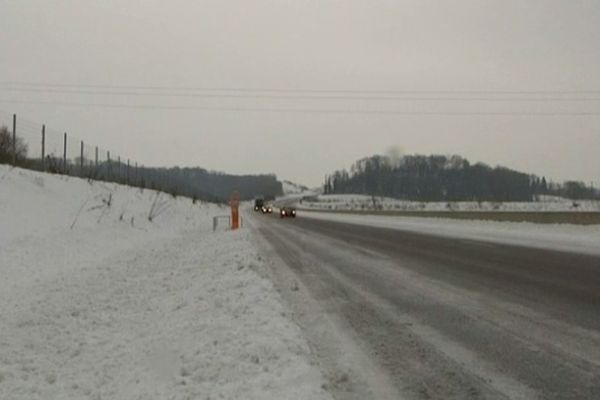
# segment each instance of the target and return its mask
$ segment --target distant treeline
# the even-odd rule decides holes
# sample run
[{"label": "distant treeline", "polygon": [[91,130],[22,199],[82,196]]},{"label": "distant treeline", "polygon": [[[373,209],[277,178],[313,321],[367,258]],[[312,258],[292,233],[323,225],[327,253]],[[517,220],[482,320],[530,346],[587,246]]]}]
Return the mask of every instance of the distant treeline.
[{"label": "distant treeline", "polygon": [[247,200],[262,196],[278,196],[283,193],[282,185],[273,174],[253,175],[233,175],[197,168],[145,168],[142,172],[142,178],[148,187],[169,192],[173,192],[190,197],[213,201],[225,201],[229,199],[233,191],[239,191],[242,200]]},{"label": "distant treeline", "polygon": [[[176,196],[180,195],[196,199],[214,202],[227,202],[234,191],[238,191],[242,200],[248,200],[261,196],[278,196],[283,193],[282,185],[273,174],[251,175],[232,175],[214,171],[209,171],[200,167],[186,168],[173,167],[169,168],[159,168],[153,167],[135,168],[130,166],[129,175],[127,175],[127,165],[123,163],[111,162],[102,162],[96,167],[84,167],[83,176],[94,179],[109,181],[162,191]],[[71,175],[79,175],[77,161],[68,166],[72,171]],[[61,172],[58,170],[50,172]]]},{"label": "distant treeline", "polygon": [[239,191],[241,200],[248,200],[259,196],[274,197],[283,194],[282,185],[273,174],[251,175],[234,175],[211,171],[201,168],[183,168],[175,167],[171,168],[137,167],[123,162],[102,160],[97,163],[93,160],[77,158],[65,160],[53,154],[47,155],[44,160],[29,157],[27,146],[19,136],[13,137],[7,127],[0,126],[0,163],[13,164],[25,168],[86,178],[92,180],[99,180],[124,184],[137,187],[154,189],[168,193],[175,196],[181,195],[196,199],[217,202],[226,202],[234,191]]},{"label": "distant treeline", "polygon": [[553,195],[576,199],[585,199],[598,198],[599,192],[581,182],[570,181],[560,184],[546,181],[546,178],[524,173],[500,166],[494,168],[482,163],[471,164],[468,160],[457,155],[450,156],[438,155],[409,155],[396,158],[377,155],[356,161],[349,171],[341,170],[327,176],[324,183],[324,194],[340,194],[345,193],[392,197],[400,199],[423,201],[533,201],[542,195]]}]

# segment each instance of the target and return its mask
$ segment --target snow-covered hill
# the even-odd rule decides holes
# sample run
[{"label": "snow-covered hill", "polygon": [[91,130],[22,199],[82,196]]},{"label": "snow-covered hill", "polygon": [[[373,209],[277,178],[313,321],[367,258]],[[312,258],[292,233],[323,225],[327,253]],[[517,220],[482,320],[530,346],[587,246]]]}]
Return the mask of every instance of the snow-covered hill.
[{"label": "snow-covered hill", "polygon": [[256,272],[264,263],[252,245],[247,230],[212,232],[212,216],[227,214],[227,209],[213,205],[122,186],[40,173],[0,165],[0,322],[0,399],[184,399],[188,398],[263,399],[330,398],[322,388],[322,376],[308,361],[309,350],[298,327],[285,317],[286,311],[271,283]]},{"label": "snow-covered hill", "polygon": [[284,196],[289,195],[297,194],[305,192],[309,190],[306,186],[300,185],[287,180],[283,180],[285,181],[282,181],[283,192]]}]

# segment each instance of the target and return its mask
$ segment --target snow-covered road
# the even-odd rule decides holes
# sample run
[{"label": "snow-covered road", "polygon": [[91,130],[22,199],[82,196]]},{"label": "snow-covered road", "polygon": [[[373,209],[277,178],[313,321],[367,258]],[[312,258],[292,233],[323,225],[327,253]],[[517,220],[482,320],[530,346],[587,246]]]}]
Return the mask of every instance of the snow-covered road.
[{"label": "snow-covered road", "polygon": [[[0,351],[0,399],[266,399],[331,398],[322,388],[324,382],[320,372],[311,362],[310,351],[299,328],[292,322],[271,282],[257,273],[265,262],[253,247],[247,230],[212,232],[212,216],[227,212],[214,205],[194,204],[188,199],[175,199],[149,191],[43,174],[0,166]],[[153,204],[160,210],[151,223],[147,217]]]}]

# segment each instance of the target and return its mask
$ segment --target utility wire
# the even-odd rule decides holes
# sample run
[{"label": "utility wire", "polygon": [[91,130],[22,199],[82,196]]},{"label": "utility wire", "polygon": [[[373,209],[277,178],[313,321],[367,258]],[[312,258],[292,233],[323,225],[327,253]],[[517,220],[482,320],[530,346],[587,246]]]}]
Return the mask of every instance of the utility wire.
[{"label": "utility wire", "polygon": [[265,99],[288,99],[293,100],[297,99],[320,100],[373,100],[396,101],[470,101],[497,102],[555,102],[559,101],[570,102],[589,102],[600,101],[600,97],[457,97],[453,96],[433,97],[429,96],[409,97],[364,95],[336,95],[322,94],[318,95],[302,94],[276,94],[254,93],[191,93],[157,92],[156,93],[133,91],[124,91],[111,89],[111,91],[100,91],[83,89],[57,89],[19,88],[11,87],[2,89],[3,91],[12,92],[23,92],[49,94],[76,94],[106,96],[165,97],[210,98],[221,98],[252,99],[256,98]]},{"label": "utility wire", "polygon": [[179,92],[229,92],[252,93],[300,93],[347,94],[453,94],[476,95],[549,95],[600,94],[600,90],[411,90],[389,89],[324,89],[276,88],[260,88],[226,87],[182,86],[146,86],[124,85],[78,84],[45,83],[34,82],[5,81],[0,84],[7,88],[21,87],[34,88],[72,88],[87,89],[120,90],[164,91]]},{"label": "utility wire", "polygon": [[562,116],[596,116],[600,115],[600,111],[483,111],[418,111],[384,110],[346,109],[283,108],[261,107],[215,107],[172,105],[132,104],[93,103],[71,102],[43,101],[28,101],[0,99],[0,103],[17,104],[30,104],[75,107],[125,109],[158,110],[185,110],[208,111],[243,112],[299,113],[306,114],[353,114],[376,115],[408,115],[423,116],[427,115],[452,116],[541,116],[545,117]]}]

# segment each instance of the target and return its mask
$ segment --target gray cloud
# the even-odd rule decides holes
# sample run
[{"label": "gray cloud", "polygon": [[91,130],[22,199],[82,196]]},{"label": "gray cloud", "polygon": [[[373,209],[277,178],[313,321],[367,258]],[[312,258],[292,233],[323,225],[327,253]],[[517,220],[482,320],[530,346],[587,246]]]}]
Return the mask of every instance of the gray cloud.
[{"label": "gray cloud", "polygon": [[[346,99],[219,98],[140,96],[112,94],[14,92],[0,85],[0,108],[69,132],[149,165],[196,165],[233,172],[275,172],[281,177],[316,186],[326,172],[349,165],[357,159],[399,145],[406,153],[458,153],[474,160],[502,164],[559,179],[600,180],[600,115],[566,115],[573,112],[600,113],[600,101],[581,101],[582,97],[600,97],[580,91],[600,91],[600,3],[594,1],[531,0],[527,1],[353,1],[133,1],[36,1],[1,2],[3,33],[0,39],[0,81],[131,86],[250,88],[260,89],[379,90],[417,91],[410,100]],[[154,105],[188,109],[145,109],[67,106],[58,103]],[[401,111],[415,114],[280,112],[273,109]],[[478,91],[477,100],[416,100],[423,97],[465,97],[464,91]],[[539,101],[539,97],[566,97],[578,101]],[[553,94],[522,94],[526,91],[557,91]],[[491,101],[498,97],[509,97],[510,101]],[[557,112],[565,115],[539,115]]]}]

